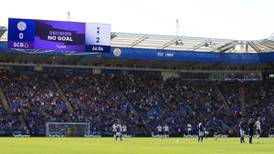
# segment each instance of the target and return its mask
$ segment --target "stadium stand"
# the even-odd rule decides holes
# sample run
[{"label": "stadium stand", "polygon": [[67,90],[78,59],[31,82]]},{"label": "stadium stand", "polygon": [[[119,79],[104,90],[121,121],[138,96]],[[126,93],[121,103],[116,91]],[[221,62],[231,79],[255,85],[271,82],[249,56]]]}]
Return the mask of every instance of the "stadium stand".
[{"label": "stadium stand", "polygon": [[[45,122],[90,122],[92,134],[98,134],[107,135],[111,134],[111,126],[118,118],[128,126],[129,134],[136,135],[150,135],[155,129],[158,124],[168,124],[172,135],[177,136],[181,136],[186,130],[186,124],[190,123],[195,127],[203,119],[206,123],[206,127],[211,133],[216,132],[227,134],[233,136],[237,135],[238,129],[238,122],[241,117],[261,117],[264,130],[263,134],[267,135],[274,123],[273,117],[274,111],[274,87],[273,81],[225,81],[193,80],[180,78],[170,78],[166,79],[156,74],[133,74],[111,73],[94,74],[93,72],[87,69],[72,69],[68,70],[64,69],[46,69],[42,71],[34,71],[33,69],[21,70],[2,70],[0,73],[0,85],[10,105],[10,112],[4,110],[2,102],[0,105],[0,131],[12,130],[11,133],[18,132],[30,133],[33,135],[45,135]],[[63,99],[58,88],[54,82],[56,82],[68,101]],[[241,103],[242,97],[240,93],[242,87],[244,97],[246,103]],[[68,109],[67,103],[69,103],[73,110]],[[243,108],[247,111],[251,112],[243,112]],[[194,127],[194,132],[198,130]]]},{"label": "stadium stand", "polygon": [[[112,133],[111,126],[119,118],[128,128],[128,134],[139,136],[151,136],[155,131],[156,126],[168,124],[172,136],[182,136],[186,131],[186,126],[189,122],[193,127],[193,133],[197,134],[197,124],[203,120],[206,128],[212,136],[215,132],[236,136],[239,130],[238,125],[241,118],[247,119],[251,117],[261,117],[263,128],[263,136],[273,132],[274,96],[274,85],[269,75],[273,72],[273,37],[261,40],[242,41],[238,40],[177,36],[155,35],[149,34],[111,33],[111,48],[110,52],[88,54],[84,53],[75,53],[33,50],[11,49],[7,48],[8,29],[0,26],[0,116],[0,134],[6,135],[17,134],[46,135],[46,122],[80,122],[89,123],[92,134],[108,135]],[[162,75],[167,72],[175,75],[168,76]]]}]

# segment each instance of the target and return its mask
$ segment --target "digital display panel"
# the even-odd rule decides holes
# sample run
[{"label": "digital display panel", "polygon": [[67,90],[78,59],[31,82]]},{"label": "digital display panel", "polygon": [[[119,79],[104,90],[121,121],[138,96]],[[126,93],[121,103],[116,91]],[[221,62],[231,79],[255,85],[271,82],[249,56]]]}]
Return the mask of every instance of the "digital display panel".
[{"label": "digital display panel", "polygon": [[47,50],[64,51],[87,52],[110,52],[110,40],[111,26],[108,24],[99,24],[91,23],[71,22],[57,21],[43,20],[21,19],[9,18],[8,35],[8,47],[11,48],[24,49]]}]

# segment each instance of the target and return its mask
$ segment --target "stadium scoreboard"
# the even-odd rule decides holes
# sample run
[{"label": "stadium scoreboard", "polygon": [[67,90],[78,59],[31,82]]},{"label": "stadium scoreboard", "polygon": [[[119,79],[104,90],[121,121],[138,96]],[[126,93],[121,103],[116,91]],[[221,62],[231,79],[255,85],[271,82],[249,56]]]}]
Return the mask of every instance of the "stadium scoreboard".
[{"label": "stadium scoreboard", "polygon": [[111,31],[111,26],[108,24],[86,23],[76,22],[56,21],[44,20],[24,19],[14,18],[9,18],[8,25],[8,48],[25,49],[44,50],[63,51],[86,52],[110,52],[110,47],[111,43],[110,39]]}]

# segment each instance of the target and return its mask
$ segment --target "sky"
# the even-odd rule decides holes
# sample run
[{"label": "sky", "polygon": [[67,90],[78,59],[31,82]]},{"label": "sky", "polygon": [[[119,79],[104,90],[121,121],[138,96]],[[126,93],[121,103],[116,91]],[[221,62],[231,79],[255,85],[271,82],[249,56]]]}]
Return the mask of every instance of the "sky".
[{"label": "sky", "polygon": [[270,37],[274,32],[274,0],[19,0],[1,0],[0,17],[0,26],[8,26],[8,17],[19,18],[55,20],[67,21],[67,12],[70,11],[70,21],[93,23],[107,23],[111,24],[112,32],[138,33],[149,34],[176,35],[176,19],[178,19],[179,27],[179,36],[186,36],[216,38],[244,40],[264,39]]}]

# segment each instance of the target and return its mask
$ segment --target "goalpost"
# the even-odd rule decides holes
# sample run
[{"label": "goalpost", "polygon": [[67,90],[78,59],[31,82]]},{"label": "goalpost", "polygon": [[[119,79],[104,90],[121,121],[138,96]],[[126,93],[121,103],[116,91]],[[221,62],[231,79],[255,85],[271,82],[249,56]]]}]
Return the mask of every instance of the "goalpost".
[{"label": "goalpost", "polygon": [[86,123],[68,122],[47,122],[46,125],[46,136],[51,137],[84,137],[90,135],[90,123]]}]

